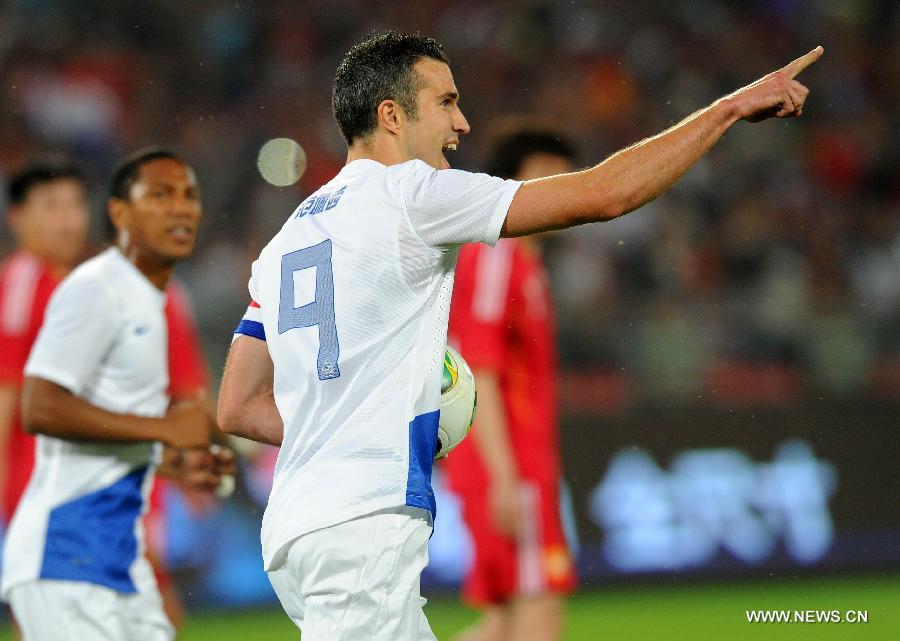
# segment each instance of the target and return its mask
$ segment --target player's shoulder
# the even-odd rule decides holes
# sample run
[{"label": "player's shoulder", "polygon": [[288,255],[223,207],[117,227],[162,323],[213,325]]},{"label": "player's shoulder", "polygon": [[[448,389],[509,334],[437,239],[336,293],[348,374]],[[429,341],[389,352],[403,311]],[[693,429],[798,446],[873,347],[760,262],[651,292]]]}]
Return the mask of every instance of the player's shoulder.
[{"label": "player's shoulder", "polygon": [[425,184],[431,183],[438,173],[438,169],[419,159],[413,159],[405,162],[383,167],[382,177],[388,184],[397,188],[405,193],[419,188]]},{"label": "player's shoulder", "polygon": [[366,183],[367,187],[381,190],[389,197],[398,197],[403,199],[429,197],[435,190],[456,192],[476,175],[463,170],[453,169],[437,169],[421,159],[413,159],[400,163],[386,165],[371,159],[360,159],[347,164],[339,176],[363,175],[368,179]]},{"label": "player's shoulder", "polygon": [[118,249],[110,248],[78,265],[60,284],[57,290],[60,296],[65,294],[72,295],[80,295],[107,299],[111,298],[111,291],[122,286],[122,267],[120,263],[125,261]]},{"label": "player's shoulder", "polygon": [[419,159],[414,159],[391,165],[383,165],[385,175],[394,177],[423,175],[428,175],[436,170],[431,166],[425,162]]},{"label": "player's shoulder", "polygon": [[429,181],[441,176],[448,179],[449,184],[454,185],[459,181],[474,178],[481,175],[461,169],[450,168],[438,169],[424,161],[420,159],[414,159],[385,167],[385,174],[388,178],[418,182]]},{"label": "player's shoulder", "polygon": [[367,159],[355,161],[346,167],[346,171],[364,171],[368,178],[366,185],[370,190],[380,191],[386,198],[404,198],[411,186],[426,180],[433,168],[422,161],[416,159],[392,165],[385,165],[376,161]]},{"label": "player's shoulder", "polygon": [[409,174],[424,175],[432,175],[437,173],[439,170],[428,163],[420,159],[413,159],[393,166],[398,171]]},{"label": "player's shoulder", "polygon": [[118,249],[111,247],[86,260],[76,267],[70,274],[67,280],[98,280],[107,277],[112,277],[122,270],[118,259],[121,254]]},{"label": "player's shoulder", "polygon": [[52,275],[48,266],[36,256],[28,252],[18,251],[0,262],[0,333],[11,335],[24,335],[29,326],[43,315],[44,306],[57,282],[56,277]]}]

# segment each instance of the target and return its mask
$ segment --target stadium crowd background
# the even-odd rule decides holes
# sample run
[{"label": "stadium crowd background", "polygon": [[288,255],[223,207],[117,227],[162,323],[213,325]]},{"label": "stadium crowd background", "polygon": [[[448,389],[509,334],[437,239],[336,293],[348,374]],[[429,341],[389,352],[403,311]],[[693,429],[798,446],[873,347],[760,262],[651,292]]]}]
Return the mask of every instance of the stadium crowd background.
[{"label": "stadium crowd background", "polygon": [[[330,86],[339,55],[365,32],[387,26],[431,32],[447,46],[473,129],[452,161],[460,168],[477,169],[495,117],[510,113],[537,115],[560,123],[579,145],[585,165],[658,130],[820,41],[829,57],[805,79],[817,89],[802,123],[773,122],[737,128],[671,192],[639,215],[559,235],[549,249],[564,366],[626,374],[613,382],[612,398],[633,392],[671,399],[702,393],[724,366],[741,386],[743,365],[769,371],[771,394],[898,392],[900,349],[900,108],[900,9],[890,1],[646,2],[395,2],[115,3],[12,0],[1,7],[0,173],[41,152],[68,153],[88,169],[98,218],[110,165],[122,152],[150,142],[179,148],[198,168],[207,215],[196,258],[182,272],[194,298],[212,370],[218,372],[232,328],[246,299],[247,264],[299,200],[341,167],[345,148],[329,112]],[[298,189],[277,190],[260,180],[253,161],[261,143],[272,136],[294,137],[305,147],[311,163]]]},{"label": "stadium crowd background", "polygon": [[[559,323],[564,408],[613,411],[642,404],[686,404],[706,395],[725,406],[792,406],[820,397],[900,399],[900,68],[900,5],[890,0],[824,0],[601,2],[413,1],[377,3],[364,0],[225,2],[7,0],[0,10],[0,179],[32,156],[62,153],[78,161],[89,175],[98,244],[110,168],[123,153],[149,143],[173,147],[197,167],[206,213],[197,252],[179,273],[191,292],[212,373],[217,378],[233,329],[246,306],[249,263],[299,201],[335,173],[344,162],[345,147],[330,114],[330,87],[339,56],[365,33],[386,28],[426,31],[445,43],[473,132],[450,160],[458,168],[477,170],[498,116],[509,114],[533,115],[559,125],[578,145],[584,165],[672,124],[685,115],[821,43],[827,56],[802,79],[813,90],[802,120],[738,126],[669,193],[640,212],[610,223],[559,233],[546,242]],[[264,141],[281,136],[297,139],[306,150],[310,166],[296,188],[277,189],[262,181],[254,161]],[[2,227],[0,255],[12,248],[8,230]]]}]

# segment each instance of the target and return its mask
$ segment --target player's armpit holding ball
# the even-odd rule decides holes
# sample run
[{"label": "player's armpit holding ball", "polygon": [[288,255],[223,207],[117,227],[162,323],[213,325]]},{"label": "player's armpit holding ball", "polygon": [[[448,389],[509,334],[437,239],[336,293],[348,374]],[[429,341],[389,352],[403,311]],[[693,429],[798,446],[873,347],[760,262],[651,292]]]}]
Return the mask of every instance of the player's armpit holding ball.
[{"label": "player's armpit holding ball", "polygon": [[477,397],[474,376],[468,365],[458,352],[448,346],[445,353],[442,376],[440,414],[438,432],[438,441],[435,456],[435,460],[444,457],[466,437],[473,422],[477,403]]}]

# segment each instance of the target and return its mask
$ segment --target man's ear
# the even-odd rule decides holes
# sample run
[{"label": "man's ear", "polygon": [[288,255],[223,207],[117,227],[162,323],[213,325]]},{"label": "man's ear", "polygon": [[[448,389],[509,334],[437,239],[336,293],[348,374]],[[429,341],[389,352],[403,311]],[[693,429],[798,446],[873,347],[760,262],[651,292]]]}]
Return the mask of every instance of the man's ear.
[{"label": "man's ear", "polygon": [[390,133],[396,135],[403,126],[406,119],[406,114],[400,105],[392,99],[382,100],[377,109],[377,114],[379,125],[384,127]]}]

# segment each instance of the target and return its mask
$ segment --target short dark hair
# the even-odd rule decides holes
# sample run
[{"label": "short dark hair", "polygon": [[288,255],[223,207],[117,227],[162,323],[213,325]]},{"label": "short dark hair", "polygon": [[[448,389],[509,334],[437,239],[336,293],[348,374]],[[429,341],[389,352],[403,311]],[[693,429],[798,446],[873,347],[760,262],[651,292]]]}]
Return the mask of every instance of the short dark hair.
[{"label": "short dark hair", "polygon": [[490,148],[485,167],[486,173],[503,178],[513,178],[518,174],[526,158],[533,154],[546,154],[565,158],[573,162],[577,162],[577,154],[574,146],[563,134],[550,128],[531,126],[514,121],[500,126],[500,130]]},{"label": "short dark hair", "polygon": [[11,205],[21,205],[26,201],[32,189],[41,185],[64,179],[75,180],[84,186],[86,181],[84,174],[77,166],[70,162],[39,161],[26,166],[11,176],[8,186],[8,200]]},{"label": "short dark hair", "polygon": [[[180,156],[173,152],[159,147],[147,147],[136,151],[128,155],[119,163],[114,171],[110,189],[110,198],[129,201],[131,188],[138,179],[141,167],[150,162],[161,159],[170,159],[185,165],[188,165]],[[108,214],[103,217],[104,232],[107,238],[111,240],[116,239],[117,231]]]},{"label": "short dark hair", "polygon": [[351,48],[345,55],[336,72],[332,96],[332,108],[334,117],[348,145],[374,132],[377,126],[377,110],[382,101],[390,99],[396,100],[410,118],[417,118],[417,95],[421,85],[421,80],[413,68],[416,63],[425,57],[449,64],[441,45],[433,38],[419,34],[399,34],[391,30],[370,37]]},{"label": "short dark hair", "polygon": [[185,165],[188,165],[180,156],[173,152],[159,147],[147,147],[134,152],[120,162],[114,171],[110,189],[110,197],[122,200],[129,200],[130,189],[137,180],[142,166],[150,162],[161,159],[170,159]]}]

